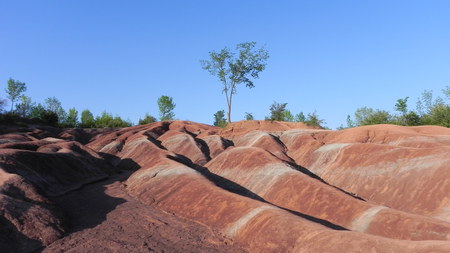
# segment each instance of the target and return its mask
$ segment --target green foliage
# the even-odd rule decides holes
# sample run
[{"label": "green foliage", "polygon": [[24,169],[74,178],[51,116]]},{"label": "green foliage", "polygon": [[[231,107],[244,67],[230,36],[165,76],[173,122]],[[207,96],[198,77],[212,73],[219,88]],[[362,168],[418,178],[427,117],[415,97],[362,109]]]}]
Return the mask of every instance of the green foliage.
[{"label": "green foliage", "polygon": [[138,125],[139,123],[139,125],[143,125],[153,123],[157,121],[158,120],[154,117],[146,113],[144,119],[139,119]]},{"label": "green foliage", "polygon": [[30,115],[30,117],[35,119],[39,119],[43,113],[44,113],[45,109],[42,105],[42,104],[38,103],[40,104],[38,104],[32,108]]},{"label": "green foliage", "polygon": [[442,103],[437,104],[431,108],[429,113],[423,116],[422,121],[424,124],[429,125],[437,125],[446,127],[450,127],[450,106]]},{"label": "green foliage", "polygon": [[7,101],[4,99],[0,98],[0,112],[1,114],[4,110],[4,106],[5,107]]},{"label": "green foliage", "polygon": [[359,126],[364,125],[368,117],[370,117],[374,112],[375,111],[371,108],[365,107],[361,107],[356,110],[354,114],[356,122],[357,125]]},{"label": "green foliage", "polygon": [[315,110],[313,113],[308,113],[307,117],[305,121],[306,124],[310,126],[314,126],[322,128],[325,128],[321,125],[325,123],[325,120],[319,118],[319,116]]},{"label": "green foliage", "polygon": [[42,123],[47,124],[54,126],[58,126],[58,116],[55,112],[47,110],[39,103],[39,104],[33,107],[32,108],[29,117],[32,119]]},{"label": "green foliage", "polygon": [[47,124],[55,126],[58,126],[59,119],[57,114],[55,112],[47,110],[43,110],[45,111],[42,111],[40,117],[41,121]]},{"label": "green foliage", "polygon": [[[398,99],[396,105],[395,103],[395,107],[396,111],[400,112],[401,114],[397,116],[393,116],[392,119],[390,123],[393,124],[401,125],[406,126],[417,126],[422,124],[422,121],[421,116],[417,113],[413,111],[408,111],[407,107],[407,103],[408,97],[407,97],[403,99]],[[432,97],[432,93],[430,92],[424,92],[423,94],[424,100],[419,102],[418,104],[422,105],[422,104],[426,105],[426,111],[430,110],[433,106]]]},{"label": "green foliage", "polygon": [[227,125],[227,122],[224,116],[225,116],[225,111],[223,110],[218,110],[214,115],[214,121],[213,125],[216,126],[223,128]]},{"label": "green foliage", "polygon": [[387,111],[383,110],[375,110],[371,108],[365,107],[361,107],[363,108],[358,108],[355,113],[355,117],[356,123],[359,126],[367,125],[382,124],[388,124],[393,123],[392,119],[393,117]]},{"label": "green foliage", "polygon": [[24,95],[23,94],[20,98],[20,103],[16,105],[16,107],[15,111],[20,117],[25,118],[29,118],[34,107],[35,107],[35,103],[32,102],[31,98]]},{"label": "green foliage", "polygon": [[[439,97],[433,99],[433,95],[432,91],[425,90],[422,94],[421,98],[418,99],[417,106],[419,112],[420,120],[420,124],[431,125],[437,125],[441,126],[450,127],[450,108],[449,110],[450,105],[445,103],[443,99]],[[450,99],[450,87],[447,86],[443,91],[443,92],[447,99]]]},{"label": "green foliage", "polygon": [[403,116],[404,119],[403,122],[405,126],[417,126],[422,124],[422,122],[421,118],[417,113],[413,111],[410,111],[404,115]]},{"label": "green foliage", "polygon": [[67,117],[64,124],[67,127],[69,127],[73,128],[78,126],[79,125],[78,118],[78,111],[74,108],[70,108],[68,112]]},{"label": "green foliage", "polygon": [[95,127],[95,120],[93,114],[87,109],[86,109],[82,111],[81,116],[81,127],[86,128],[90,128]]},{"label": "green foliage", "polygon": [[284,121],[292,122],[294,121],[294,117],[290,110],[287,110],[287,108],[284,112],[283,119],[284,117]]},{"label": "green foliage", "polygon": [[113,121],[114,119],[112,115],[113,114],[107,113],[105,110],[101,115],[96,117],[95,120],[95,127],[98,128],[109,127],[113,127]]},{"label": "green foliage", "polygon": [[355,127],[355,124],[350,115],[347,115],[346,121],[346,125],[347,124],[345,128],[342,124],[338,127],[337,126],[337,130],[341,130]]},{"label": "green foliage", "polygon": [[346,124],[347,122],[347,128],[350,128],[355,127],[355,124],[351,118],[351,116],[349,115],[347,115]]},{"label": "green foliage", "polygon": [[14,79],[10,78],[7,83],[7,87],[5,91],[6,91],[7,95],[11,102],[11,109],[10,111],[12,112],[14,107],[14,103],[21,94],[26,91],[27,88],[25,83],[19,81]]},{"label": "green foliage", "polygon": [[294,120],[296,122],[305,122],[306,120],[306,118],[303,112],[299,112],[301,113],[296,114]]},{"label": "green foliage", "polygon": [[442,90],[444,94],[447,98],[448,99],[450,100],[450,86],[446,86],[446,88]]},{"label": "green foliage", "polygon": [[98,128],[113,128],[128,127],[132,125],[130,122],[122,120],[119,116],[113,117],[112,114],[108,113],[105,110],[101,115],[96,117],[95,120],[95,127]]},{"label": "green foliage", "polygon": [[172,97],[166,96],[162,95],[164,96],[159,97],[157,101],[158,106],[160,114],[160,119],[161,121],[172,120],[174,119],[175,115],[173,111],[176,105],[176,104],[173,103],[173,101]]},{"label": "green foliage", "polygon": [[60,101],[55,97],[50,97],[44,100],[44,108],[49,111],[53,112],[58,116],[59,122],[59,123],[63,124],[66,120],[67,114],[64,109],[63,109]]},{"label": "green foliage", "polygon": [[407,102],[409,97],[405,97],[404,99],[398,99],[396,104],[395,105],[395,110],[399,112],[404,115],[405,114],[407,113]]},{"label": "green foliage", "polygon": [[245,112],[245,120],[254,120],[254,117],[252,113]]},{"label": "green foliage", "polygon": [[115,116],[117,117],[114,117],[113,122],[113,127],[128,127],[132,126],[132,123],[128,120],[122,120],[119,116]]},{"label": "green foliage", "polygon": [[212,75],[218,77],[223,86],[222,90],[225,94],[228,108],[227,117],[228,124],[231,122],[231,111],[233,94],[236,94],[236,89],[238,84],[245,84],[246,87],[251,88],[255,87],[252,79],[259,79],[259,73],[265,69],[267,59],[269,58],[268,52],[263,48],[255,49],[256,42],[245,42],[236,45],[236,53],[225,47],[218,53],[214,51],[209,52],[209,60],[201,60],[202,67]]},{"label": "green foliage", "polygon": [[[440,104],[444,104],[444,103],[443,99],[438,96],[436,99],[433,99],[433,92],[428,90],[424,90],[426,91],[422,92],[421,98],[418,99],[417,104],[417,110],[419,114],[419,115],[424,116],[425,114],[429,114],[431,111],[435,106]],[[447,91],[448,90],[444,90],[445,96]]]},{"label": "green foliage", "polygon": [[267,118],[273,121],[284,121],[285,119],[285,114],[287,103],[278,103],[274,101],[272,105],[271,105],[269,109],[270,111],[270,116]]},{"label": "green foliage", "polygon": [[7,112],[0,114],[0,123],[3,124],[14,124],[19,121],[20,121],[20,118],[16,113],[12,112]]}]

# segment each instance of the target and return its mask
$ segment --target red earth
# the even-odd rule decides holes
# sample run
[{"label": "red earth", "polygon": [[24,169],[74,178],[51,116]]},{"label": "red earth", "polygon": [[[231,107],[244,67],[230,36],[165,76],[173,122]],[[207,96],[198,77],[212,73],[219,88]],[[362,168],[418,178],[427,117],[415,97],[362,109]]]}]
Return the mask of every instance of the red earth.
[{"label": "red earth", "polygon": [[168,121],[120,129],[60,129],[37,126],[17,127],[0,125],[0,252],[406,252],[450,252],[450,129],[436,126],[406,127],[387,125],[368,126],[335,131],[313,128],[301,123],[262,121],[244,121],[233,123],[224,129],[186,121]]}]

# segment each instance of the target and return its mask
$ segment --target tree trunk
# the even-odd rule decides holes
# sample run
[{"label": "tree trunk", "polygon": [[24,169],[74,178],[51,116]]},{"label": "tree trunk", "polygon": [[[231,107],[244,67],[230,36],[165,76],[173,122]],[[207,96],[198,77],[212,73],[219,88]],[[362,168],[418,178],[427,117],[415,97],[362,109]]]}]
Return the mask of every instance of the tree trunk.
[{"label": "tree trunk", "polygon": [[233,91],[233,86],[231,89],[230,95],[228,96],[227,97],[228,111],[227,116],[228,120],[228,124],[231,123],[231,110]]},{"label": "tree trunk", "polygon": [[229,104],[228,103],[228,107],[227,120],[228,124],[231,123],[231,100]]}]

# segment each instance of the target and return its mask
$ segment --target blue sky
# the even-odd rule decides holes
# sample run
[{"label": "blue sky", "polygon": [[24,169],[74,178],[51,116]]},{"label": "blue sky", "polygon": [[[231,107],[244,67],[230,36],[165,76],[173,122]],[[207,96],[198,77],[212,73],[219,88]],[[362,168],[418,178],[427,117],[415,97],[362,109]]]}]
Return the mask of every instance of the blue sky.
[{"label": "blue sky", "polygon": [[409,107],[414,109],[416,100],[425,89],[434,91],[437,96],[445,86],[450,85],[450,1],[443,0],[373,1],[281,1],[118,1],[114,0],[102,1],[44,1],[0,0],[0,97],[5,98],[4,88],[9,77],[28,83],[27,95],[37,102],[43,102],[46,97],[56,96],[62,103],[64,108],[90,109],[95,115],[105,110],[135,123],[147,112],[158,117],[157,98],[162,95],[172,96],[176,104],[175,113],[177,118],[212,124],[214,112],[226,108],[226,101],[217,79],[201,68],[200,60],[207,59],[209,51],[233,46],[243,41],[255,41],[269,51],[270,57],[267,67],[251,90],[241,86],[233,102],[232,121],[243,120],[246,111],[252,113],[256,119],[262,119],[269,114],[269,107],[274,101],[288,103],[287,108],[294,113],[316,111],[326,122],[326,126],[333,128],[345,123],[347,114],[353,114],[356,109],[363,106],[392,111],[397,98],[410,97]]}]

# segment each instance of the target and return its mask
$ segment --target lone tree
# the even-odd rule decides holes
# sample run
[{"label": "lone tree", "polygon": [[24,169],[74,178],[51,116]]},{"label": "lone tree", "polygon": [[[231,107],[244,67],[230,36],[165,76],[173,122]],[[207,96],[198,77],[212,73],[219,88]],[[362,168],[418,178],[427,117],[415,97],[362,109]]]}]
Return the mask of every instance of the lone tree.
[{"label": "lone tree", "polygon": [[263,48],[255,49],[256,42],[245,42],[236,45],[237,54],[230,51],[230,49],[226,47],[219,52],[218,53],[214,51],[209,52],[210,60],[201,60],[202,68],[206,70],[212,75],[218,77],[223,86],[223,93],[225,93],[228,108],[227,117],[228,123],[231,123],[231,111],[233,94],[236,94],[236,86],[241,83],[245,84],[248,88],[253,88],[255,83],[250,79],[255,79],[259,78],[259,73],[265,69],[267,59],[269,58],[268,52]]},{"label": "lone tree", "polygon": [[160,113],[160,120],[162,121],[169,120],[173,120],[175,115],[173,111],[176,105],[176,104],[173,103],[173,101],[172,97],[166,96],[162,95],[164,96],[159,97],[157,101]]},{"label": "lone tree", "polygon": [[14,79],[10,78],[7,83],[6,94],[7,92],[8,97],[11,101],[11,111],[13,111],[14,101],[15,101],[19,98],[22,93],[26,91],[27,88],[25,83],[19,81]]}]

